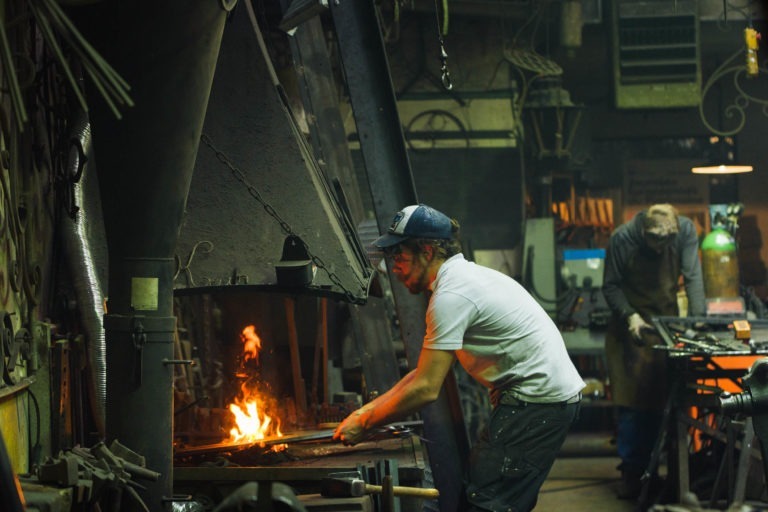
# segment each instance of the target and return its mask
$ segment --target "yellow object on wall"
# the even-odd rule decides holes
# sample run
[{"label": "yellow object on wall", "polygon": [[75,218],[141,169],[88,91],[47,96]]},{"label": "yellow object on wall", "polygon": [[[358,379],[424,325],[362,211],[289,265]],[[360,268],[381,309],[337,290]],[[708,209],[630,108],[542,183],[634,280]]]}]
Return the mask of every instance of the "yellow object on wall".
[{"label": "yellow object on wall", "polygon": [[14,472],[20,474],[29,472],[29,431],[28,410],[29,400],[27,392],[20,391],[0,398],[0,433],[3,437]]}]

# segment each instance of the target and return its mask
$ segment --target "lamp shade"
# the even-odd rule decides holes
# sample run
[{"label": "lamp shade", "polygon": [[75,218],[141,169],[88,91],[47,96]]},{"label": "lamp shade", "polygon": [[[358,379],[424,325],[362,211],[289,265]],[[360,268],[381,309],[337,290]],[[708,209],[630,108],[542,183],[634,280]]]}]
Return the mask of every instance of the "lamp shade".
[{"label": "lamp shade", "polygon": [[749,165],[727,164],[713,165],[691,167],[691,172],[697,174],[730,174],[747,173],[753,171],[753,166]]},{"label": "lamp shade", "polygon": [[708,158],[706,163],[692,167],[691,172],[697,174],[730,174],[747,173],[753,171],[753,166],[748,164],[738,163],[735,156],[735,140],[731,137],[724,137],[712,136],[709,140],[709,146],[707,149]]}]

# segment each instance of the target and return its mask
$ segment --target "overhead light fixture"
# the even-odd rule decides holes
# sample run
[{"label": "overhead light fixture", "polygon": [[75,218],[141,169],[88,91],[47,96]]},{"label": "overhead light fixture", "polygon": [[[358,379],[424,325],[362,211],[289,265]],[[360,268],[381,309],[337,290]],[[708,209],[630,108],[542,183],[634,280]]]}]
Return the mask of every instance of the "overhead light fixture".
[{"label": "overhead light fixture", "polygon": [[693,167],[692,172],[696,174],[730,174],[747,173],[753,171],[753,166],[749,165],[720,164],[719,165]]},{"label": "overhead light fixture", "polygon": [[531,141],[538,159],[567,159],[571,157],[571,150],[584,110],[583,106],[576,105],[572,102],[568,91],[562,88],[561,76],[545,76],[539,78],[529,90],[523,105],[523,120],[526,137]]},{"label": "overhead light fixture", "polygon": [[709,156],[707,164],[692,167],[691,172],[697,174],[735,174],[753,172],[753,166],[736,162],[735,151],[735,140],[731,137],[726,137],[712,136],[709,140],[710,147],[707,152]]}]

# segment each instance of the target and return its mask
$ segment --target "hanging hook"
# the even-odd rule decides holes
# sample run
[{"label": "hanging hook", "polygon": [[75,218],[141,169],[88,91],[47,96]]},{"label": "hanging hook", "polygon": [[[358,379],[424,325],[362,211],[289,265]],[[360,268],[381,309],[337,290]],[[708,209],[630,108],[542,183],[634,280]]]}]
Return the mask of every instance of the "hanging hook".
[{"label": "hanging hook", "polygon": [[440,49],[441,71],[441,79],[443,87],[448,91],[452,90],[453,86],[447,64],[448,55],[444,47],[442,39],[440,41]]},{"label": "hanging hook", "polygon": [[[445,26],[441,26],[440,19],[440,10],[438,0],[435,0],[435,14],[436,18],[438,39],[440,50],[441,72],[441,81],[444,89],[448,91],[452,90],[453,86],[447,64],[448,55],[445,49],[443,36],[447,31],[447,17]],[[447,14],[447,0],[444,4],[444,13]]]}]

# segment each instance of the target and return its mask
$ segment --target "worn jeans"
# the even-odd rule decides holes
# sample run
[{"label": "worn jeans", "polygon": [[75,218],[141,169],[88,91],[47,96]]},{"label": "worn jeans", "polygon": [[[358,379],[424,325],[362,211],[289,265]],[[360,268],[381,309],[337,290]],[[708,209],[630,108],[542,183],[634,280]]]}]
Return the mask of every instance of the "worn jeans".
[{"label": "worn jeans", "polygon": [[642,410],[619,406],[618,411],[617,436],[617,450],[621,463],[619,468],[622,472],[639,477],[647,468],[654,445],[658,435],[662,420],[662,413],[656,411]]},{"label": "worn jeans", "polygon": [[519,405],[498,405],[492,412],[488,430],[472,449],[466,486],[466,506],[462,509],[474,512],[486,511],[499,512],[526,512],[532,510],[537,502],[538,494],[565,440],[569,428],[578,415],[580,404],[539,404],[528,403]]}]

